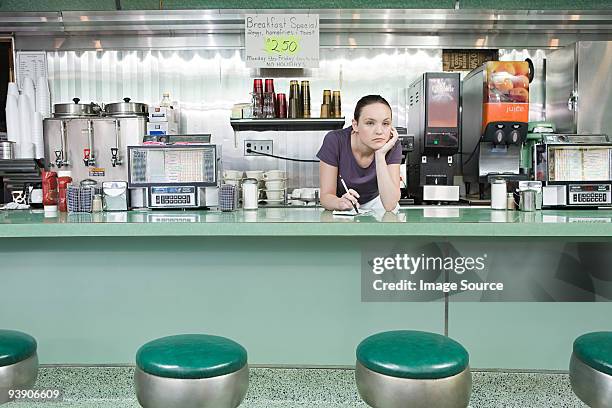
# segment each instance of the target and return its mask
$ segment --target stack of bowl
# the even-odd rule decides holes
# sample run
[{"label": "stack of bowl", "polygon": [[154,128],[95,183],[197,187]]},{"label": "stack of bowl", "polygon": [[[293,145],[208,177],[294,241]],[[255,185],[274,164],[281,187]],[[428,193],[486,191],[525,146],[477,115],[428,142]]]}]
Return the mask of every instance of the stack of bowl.
[{"label": "stack of bowl", "polygon": [[271,170],[264,173],[263,177],[265,185],[266,201],[270,203],[279,203],[283,202],[285,197],[286,179],[286,172],[279,170]]}]

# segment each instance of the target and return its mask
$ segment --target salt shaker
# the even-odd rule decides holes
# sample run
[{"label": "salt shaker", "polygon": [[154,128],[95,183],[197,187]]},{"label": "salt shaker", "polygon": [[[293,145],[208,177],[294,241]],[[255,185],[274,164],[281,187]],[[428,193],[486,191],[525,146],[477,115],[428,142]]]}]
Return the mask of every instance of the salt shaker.
[{"label": "salt shaker", "polygon": [[248,178],[243,181],[242,189],[243,193],[243,209],[247,210],[254,209],[258,209],[258,194],[259,196],[258,187],[258,181],[255,179]]},{"label": "salt shaker", "polygon": [[95,194],[92,203],[92,212],[96,213],[97,212],[101,212],[103,211],[103,207],[102,196],[99,194]]},{"label": "salt shaker", "polygon": [[515,210],[516,208],[516,206],[513,193],[508,193],[507,196],[507,209],[510,210]]}]

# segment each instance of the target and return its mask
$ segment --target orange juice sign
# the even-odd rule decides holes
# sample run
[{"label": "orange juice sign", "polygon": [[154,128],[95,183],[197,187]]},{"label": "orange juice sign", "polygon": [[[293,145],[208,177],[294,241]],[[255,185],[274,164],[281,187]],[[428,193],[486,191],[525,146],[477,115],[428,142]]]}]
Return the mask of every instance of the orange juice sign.
[{"label": "orange juice sign", "polygon": [[494,61],[486,63],[485,105],[483,115],[483,131],[488,123],[498,121],[521,122],[528,122],[529,108],[529,63],[521,61]]},{"label": "orange juice sign", "polygon": [[260,15],[246,15],[245,20],[245,26],[246,66],[252,68],[315,68],[319,66],[319,16],[311,14],[264,14]]}]

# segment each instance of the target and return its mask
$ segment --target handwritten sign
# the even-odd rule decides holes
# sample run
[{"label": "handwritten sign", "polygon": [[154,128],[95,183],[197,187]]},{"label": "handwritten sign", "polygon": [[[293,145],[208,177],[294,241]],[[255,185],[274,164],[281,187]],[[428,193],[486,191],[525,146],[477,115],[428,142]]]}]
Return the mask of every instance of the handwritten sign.
[{"label": "handwritten sign", "polygon": [[246,15],[245,20],[246,65],[250,68],[315,68],[319,66],[319,15],[311,14],[265,14],[261,15]]}]

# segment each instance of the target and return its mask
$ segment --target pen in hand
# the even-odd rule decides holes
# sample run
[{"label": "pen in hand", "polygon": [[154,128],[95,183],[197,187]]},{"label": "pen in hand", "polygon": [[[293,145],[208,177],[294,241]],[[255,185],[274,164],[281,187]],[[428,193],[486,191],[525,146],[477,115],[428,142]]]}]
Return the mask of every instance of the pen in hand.
[{"label": "pen in hand", "polygon": [[[350,194],[347,186],[341,175],[339,177],[344,188],[347,194]],[[357,207],[355,203],[351,201],[351,203],[354,209],[356,214],[360,213],[359,212]]]}]

